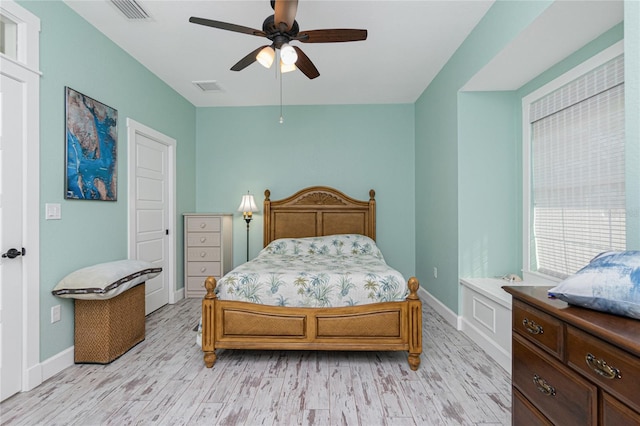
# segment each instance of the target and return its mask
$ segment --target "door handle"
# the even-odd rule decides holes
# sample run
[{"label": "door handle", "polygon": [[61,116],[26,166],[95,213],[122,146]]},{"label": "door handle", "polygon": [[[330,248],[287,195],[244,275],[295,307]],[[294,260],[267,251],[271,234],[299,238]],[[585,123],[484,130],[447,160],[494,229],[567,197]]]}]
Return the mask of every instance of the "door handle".
[{"label": "door handle", "polygon": [[7,252],[2,254],[1,256],[2,258],[6,258],[13,259],[19,256],[24,256],[26,253],[26,251],[23,247],[20,251],[14,248],[10,248]]}]

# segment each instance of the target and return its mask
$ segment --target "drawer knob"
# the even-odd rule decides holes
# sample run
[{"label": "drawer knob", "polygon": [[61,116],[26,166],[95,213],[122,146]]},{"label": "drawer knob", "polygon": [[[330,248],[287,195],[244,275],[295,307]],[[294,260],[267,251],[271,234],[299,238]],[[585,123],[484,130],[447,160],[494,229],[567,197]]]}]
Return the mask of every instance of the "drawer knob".
[{"label": "drawer knob", "polygon": [[608,365],[607,362],[601,359],[597,359],[592,353],[588,353],[585,358],[587,365],[597,374],[605,378],[610,379],[622,379],[621,375],[620,370],[614,367]]},{"label": "drawer knob", "polygon": [[200,240],[201,244],[202,243],[206,242],[206,237],[201,237]]},{"label": "drawer knob", "polygon": [[200,224],[200,228],[204,229],[206,226],[206,222],[201,222]]},{"label": "drawer knob", "polygon": [[200,253],[200,257],[202,258],[206,257],[206,255],[207,253],[203,251],[203,252]]},{"label": "drawer knob", "polygon": [[522,322],[525,328],[529,333],[534,335],[543,334],[544,332],[543,327],[532,320],[525,318]]},{"label": "drawer knob", "polygon": [[556,394],[555,388],[547,383],[545,379],[542,378],[536,374],[533,378],[533,382],[538,390],[540,392],[548,396],[555,396]]},{"label": "drawer knob", "polygon": [[205,271],[206,273],[206,267],[201,267],[200,272],[204,273]]}]

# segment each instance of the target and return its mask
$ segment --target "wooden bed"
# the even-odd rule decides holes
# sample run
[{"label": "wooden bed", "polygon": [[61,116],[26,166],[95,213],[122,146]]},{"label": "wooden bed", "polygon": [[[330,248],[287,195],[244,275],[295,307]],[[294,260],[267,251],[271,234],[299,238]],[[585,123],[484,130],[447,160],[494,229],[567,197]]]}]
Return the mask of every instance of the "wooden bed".
[{"label": "wooden bed", "polygon": [[[202,303],[202,347],[206,367],[212,367],[216,359],[215,349],[307,350],[392,351],[407,351],[409,365],[412,370],[418,370],[422,348],[422,304],[417,294],[419,286],[418,280],[413,276],[408,282],[410,294],[404,301],[378,303],[344,307],[320,308],[307,308],[272,306],[218,299],[214,291],[217,281],[210,276],[205,283],[207,292]],[[265,190],[264,213],[264,246],[278,238],[296,238],[342,234],[363,234],[375,240],[375,192],[371,189],[369,201],[354,200],[337,190],[327,187],[317,186],[304,189],[285,199],[270,201],[270,190]]]}]

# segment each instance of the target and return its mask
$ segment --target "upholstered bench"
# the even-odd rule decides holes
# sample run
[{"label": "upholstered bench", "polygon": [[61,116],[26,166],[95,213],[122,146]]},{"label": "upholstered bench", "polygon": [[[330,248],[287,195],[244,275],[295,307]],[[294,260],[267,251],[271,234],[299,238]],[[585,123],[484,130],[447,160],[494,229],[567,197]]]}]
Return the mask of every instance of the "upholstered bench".
[{"label": "upholstered bench", "polygon": [[75,299],[74,359],[75,363],[89,363],[108,364],[145,339],[145,282],[159,274],[163,269],[150,263],[136,260],[122,260],[95,265],[72,272],[59,282],[52,292],[55,296]]}]

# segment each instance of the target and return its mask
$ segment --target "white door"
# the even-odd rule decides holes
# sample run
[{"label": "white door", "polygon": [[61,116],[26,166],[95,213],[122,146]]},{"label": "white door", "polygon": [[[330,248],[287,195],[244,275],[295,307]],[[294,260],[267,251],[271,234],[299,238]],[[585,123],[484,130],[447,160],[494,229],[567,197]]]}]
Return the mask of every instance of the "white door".
[{"label": "white door", "polygon": [[0,88],[0,250],[3,254],[0,260],[0,334],[1,338],[0,363],[0,401],[20,391],[22,386],[21,377],[22,367],[21,363],[23,346],[22,337],[22,295],[23,291],[22,260],[22,192],[23,188],[22,177],[22,151],[24,114],[23,83],[1,74]]},{"label": "white door", "polygon": [[[0,0],[1,35],[0,54],[0,254],[8,254],[0,259],[0,401],[17,392],[31,390],[42,382],[42,369],[40,365],[40,323],[39,212],[40,208],[39,137],[40,130],[39,105],[40,96],[39,89],[39,42],[40,20],[34,15],[11,0]],[[25,256],[22,255],[22,247],[26,248]]]},{"label": "white door", "polygon": [[130,229],[131,249],[130,258],[149,261],[163,268],[163,272],[153,279],[146,282],[146,304],[145,315],[150,313],[170,302],[171,286],[173,271],[173,241],[174,225],[172,203],[173,198],[172,189],[172,156],[171,145],[167,145],[155,132],[136,123],[132,125],[132,120],[128,120],[129,125],[130,163],[130,199],[132,203],[130,207]]}]

